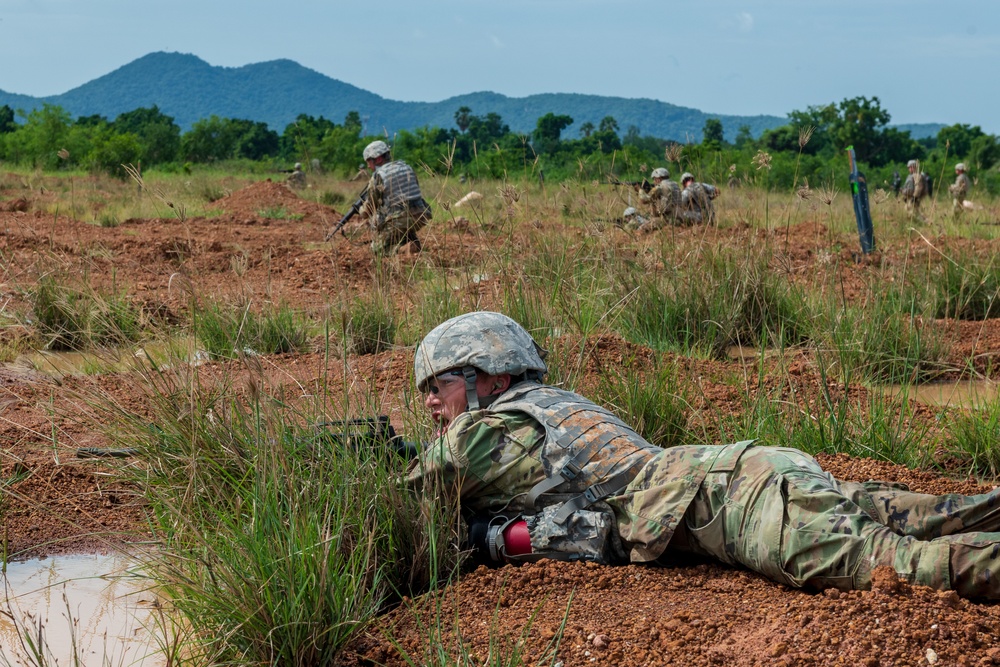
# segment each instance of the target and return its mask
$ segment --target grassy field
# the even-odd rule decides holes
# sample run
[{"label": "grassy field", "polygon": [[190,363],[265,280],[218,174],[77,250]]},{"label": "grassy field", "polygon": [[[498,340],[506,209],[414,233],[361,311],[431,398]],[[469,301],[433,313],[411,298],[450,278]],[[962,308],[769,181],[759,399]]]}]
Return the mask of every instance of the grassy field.
[{"label": "grassy field", "polygon": [[[421,502],[399,486],[406,462],[358,433],[327,422],[388,414],[409,440],[427,440],[430,429],[410,379],[413,347],[431,327],[449,317],[476,309],[498,310],[521,322],[551,354],[549,380],[605,403],[659,446],[756,438],[814,453],[844,454],[992,481],[1000,468],[1000,403],[932,408],[914,401],[905,387],[919,383],[997,378],[1000,208],[986,197],[958,220],[942,195],[923,207],[928,223],[913,223],[895,198],[879,189],[871,194],[877,251],[861,257],[847,181],[785,193],[761,189],[766,175],[749,165],[744,180],[717,199],[718,227],[667,228],[640,238],[612,223],[635,199],[633,191],[591,181],[541,185],[533,181],[465,183],[425,174],[421,182],[435,213],[421,254],[372,259],[364,227],[351,226],[330,244],[321,239],[363,185],[311,174],[309,189],[237,210],[226,203],[267,176],[220,170],[119,182],[81,174],[0,173],[0,255],[5,303],[0,311],[0,358],[12,364],[33,350],[84,351],[94,356],[76,378],[51,391],[50,432],[24,434],[5,455],[0,513],[42,502],[21,491],[29,461],[80,441],[80,428],[105,446],[137,449],[136,458],[101,469],[123,479],[143,501],[147,548],[135,554],[173,613],[169,664],[334,664],[351,633],[400,600],[445,585],[459,572],[457,509]],[[494,665],[526,665],[515,644],[496,651]],[[476,203],[454,206],[471,189],[483,195]],[[444,653],[434,662],[416,664],[456,664]],[[129,357],[127,370],[109,361]],[[902,386],[891,398],[880,388]]]}]

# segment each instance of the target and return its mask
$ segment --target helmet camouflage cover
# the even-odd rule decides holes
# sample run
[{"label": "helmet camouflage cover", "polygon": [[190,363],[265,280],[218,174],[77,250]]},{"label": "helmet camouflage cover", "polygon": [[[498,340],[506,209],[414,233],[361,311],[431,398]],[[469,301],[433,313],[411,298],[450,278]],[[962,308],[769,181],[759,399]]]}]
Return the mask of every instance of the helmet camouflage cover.
[{"label": "helmet camouflage cover", "polygon": [[518,375],[527,371],[537,371],[539,378],[548,370],[543,360],[547,352],[537,344],[528,332],[514,320],[500,313],[481,311],[461,315],[450,319],[436,327],[427,334],[416,350],[414,365],[415,380],[419,389],[423,390],[428,380],[434,376],[448,370],[470,366],[491,375],[509,374]]},{"label": "helmet camouflage cover", "polygon": [[669,178],[670,175],[668,169],[660,167],[653,170],[650,177],[653,178]]},{"label": "helmet camouflage cover", "polygon": [[689,179],[693,180],[694,178],[693,174],[692,174],[688,172],[684,172],[681,177],[681,181],[682,183],[687,180]]},{"label": "helmet camouflage cover", "polygon": [[365,161],[376,158],[390,152],[390,147],[384,141],[376,140],[367,145],[363,152],[363,158]]},{"label": "helmet camouflage cover", "polygon": [[967,170],[965,164],[960,162],[961,163],[956,164],[955,169],[957,171],[963,171]]},{"label": "helmet camouflage cover", "polygon": [[627,207],[623,213],[623,217],[627,218],[636,215],[638,211],[635,207]]}]

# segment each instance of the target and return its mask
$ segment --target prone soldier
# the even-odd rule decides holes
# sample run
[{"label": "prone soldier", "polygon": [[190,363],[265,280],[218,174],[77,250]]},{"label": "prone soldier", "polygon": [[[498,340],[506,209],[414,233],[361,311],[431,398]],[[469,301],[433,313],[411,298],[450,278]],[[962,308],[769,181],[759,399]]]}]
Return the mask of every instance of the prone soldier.
[{"label": "prone soldier", "polygon": [[474,312],[454,317],[431,330],[417,348],[414,364],[416,385],[438,430],[407,470],[407,484],[432,500],[444,495],[460,502],[475,550],[493,562],[532,561],[544,558],[615,564],[664,562],[673,553],[693,554],[750,569],[788,587],[870,589],[875,568],[886,565],[908,582],[956,592],[964,597],[1000,598],[1000,490],[976,496],[916,494],[897,484],[842,482],[823,470],[811,456],[792,448],[760,446],[751,440],[727,445],[654,446],[608,410],[571,391],[543,384],[546,353],[517,322],[500,313]]}]

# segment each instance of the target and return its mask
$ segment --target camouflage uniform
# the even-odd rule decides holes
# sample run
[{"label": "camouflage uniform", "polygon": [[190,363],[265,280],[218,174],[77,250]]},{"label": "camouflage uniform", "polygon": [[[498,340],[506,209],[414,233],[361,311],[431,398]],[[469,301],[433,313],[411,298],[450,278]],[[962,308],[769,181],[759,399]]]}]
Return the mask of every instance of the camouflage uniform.
[{"label": "camouflage uniform", "polygon": [[902,187],[901,191],[906,209],[910,218],[923,221],[924,219],[920,211],[920,202],[926,194],[925,182],[917,166],[915,170],[911,169]]},{"label": "camouflage uniform", "polygon": [[[755,447],[749,442],[720,446],[680,446],[660,451],[602,408],[573,393],[524,381],[505,392],[487,409],[462,413],[410,468],[408,482],[417,489],[434,479],[459,496],[464,509],[493,516],[525,515],[534,553],[522,561],[541,557],[592,560],[609,563],[665,561],[675,551],[709,556],[726,563],[743,566],[793,587],[868,589],[873,568],[886,564],[910,582],[956,591],[965,596],[1000,598],[1000,531],[1000,512],[1000,492],[979,496],[932,496],[910,493],[899,486],[873,482],[863,484],[838,481],[822,470],[813,458],[795,449]],[[589,489],[594,502],[577,502],[560,523],[556,514]],[[571,459],[577,466],[572,475],[563,475]]]},{"label": "camouflage uniform", "polygon": [[386,254],[394,251],[402,244],[412,242],[419,248],[420,243],[416,233],[431,219],[431,209],[422,196],[416,174],[405,162],[396,160],[377,167],[369,180],[366,210],[375,232],[372,248],[376,254]]},{"label": "camouflage uniform", "polygon": [[692,182],[681,192],[681,217],[684,222],[690,224],[699,224],[703,222],[710,224],[715,224],[715,212],[712,200],[718,196],[719,192],[715,186],[706,183]]},{"label": "camouflage uniform", "polygon": [[972,185],[970,177],[962,170],[956,177],[955,183],[948,188],[953,197],[953,213],[957,216],[961,214],[964,210],[964,202],[967,197]]},{"label": "camouflage uniform", "polygon": [[664,179],[647,193],[640,190],[638,196],[641,202],[650,206],[651,212],[651,219],[638,226],[638,232],[650,232],[660,228],[667,224],[676,224],[678,220],[678,208],[681,202],[681,193],[680,186],[672,180]]},{"label": "camouflage uniform", "polygon": [[296,164],[293,170],[286,179],[289,186],[297,189],[306,188],[306,177],[301,168],[301,164]]}]

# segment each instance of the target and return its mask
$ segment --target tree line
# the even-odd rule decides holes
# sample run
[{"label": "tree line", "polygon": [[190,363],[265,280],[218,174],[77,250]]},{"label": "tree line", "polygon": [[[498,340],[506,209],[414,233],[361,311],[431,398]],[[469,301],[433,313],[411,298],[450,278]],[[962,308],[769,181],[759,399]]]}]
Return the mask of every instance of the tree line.
[{"label": "tree line", "polygon": [[[539,117],[531,133],[514,133],[497,113],[477,114],[464,105],[456,111],[452,128],[427,127],[400,131],[390,138],[395,156],[434,172],[478,178],[531,178],[606,182],[608,175],[633,181],[659,165],[694,173],[699,179],[714,182],[752,181],[773,189],[842,182],[846,171],[846,147],[853,146],[873,188],[888,185],[909,159],[919,159],[933,179],[950,172],[956,161],[966,162],[984,190],[997,191],[1000,179],[993,168],[1000,160],[1000,142],[977,126],[957,124],[942,128],[936,137],[913,139],[909,133],[889,126],[890,116],[877,98],[858,97],[789,113],[787,124],[753,137],[748,126],[740,127],[733,142],[726,142],[720,119],[706,120],[701,143],[683,143],[641,134],[637,127],[623,128],[609,115],[596,124],[583,122],[574,138],[563,133],[575,121],[570,116],[551,112]],[[98,115],[74,118],[59,106],[46,104],[27,113],[0,106],[0,160],[44,170],[82,169],[125,177],[122,164],[169,171],[188,171],[198,165],[243,161],[263,170],[279,170],[296,161],[346,175],[356,173],[364,145],[379,137],[363,134],[359,112],[349,112],[341,123],[302,114],[279,134],[261,122],[212,116],[194,123],[186,132],[155,106],[126,112],[111,120]]]}]

